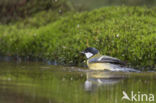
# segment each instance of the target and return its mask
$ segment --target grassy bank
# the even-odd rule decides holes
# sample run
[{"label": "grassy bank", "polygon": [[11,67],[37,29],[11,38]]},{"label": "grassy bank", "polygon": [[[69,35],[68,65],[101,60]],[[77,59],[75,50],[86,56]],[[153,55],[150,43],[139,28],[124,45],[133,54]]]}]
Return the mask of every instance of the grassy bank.
[{"label": "grassy bank", "polygon": [[72,4],[68,1],[64,0],[45,0],[47,1],[43,0],[11,0],[13,1],[5,0],[1,0],[0,3],[0,14],[1,12],[0,19],[0,23],[7,24],[11,22],[12,22],[22,19],[32,16],[32,15],[41,11],[49,11],[47,10],[60,11],[58,12],[63,13],[72,9],[73,9],[73,8]]},{"label": "grassy bank", "polygon": [[[67,64],[78,65],[82,61],[80,57],[79,52],[86,48],[88,46],[96,47],[103,54],[113,56],[121,59],[129,63],[134,67],[156,67],[155,60],[156,62],[156,8],[136,7],[127,7],[123,6],[121,7],[108,7],[102,8],[88,12],[77,13],[67,12],[62,15],[58,13],[51,11],[45,11],[35,14],[35,15],[24,20],[19,21],[12,24],[4,25],[0,25],[0,54],[12,56],[16,55],[24,57],[31,56],[29,57],[45,58],[49,60],[55,60],[59,63],[63,64]],[[49,15],[48,18],[43,15]]]}]

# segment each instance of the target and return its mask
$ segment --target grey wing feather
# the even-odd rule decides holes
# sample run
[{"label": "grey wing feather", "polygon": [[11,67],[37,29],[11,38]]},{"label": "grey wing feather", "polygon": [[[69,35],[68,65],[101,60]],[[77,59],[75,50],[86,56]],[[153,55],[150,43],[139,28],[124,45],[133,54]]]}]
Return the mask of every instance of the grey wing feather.
[{"label": "grey wing feather", "polygon": [[116,58],[108,56],[104,56],[100,57],[97,61],[97,62],[102,63],[109,63],[121,65],[125,65],[126,64],[122,61]]}]

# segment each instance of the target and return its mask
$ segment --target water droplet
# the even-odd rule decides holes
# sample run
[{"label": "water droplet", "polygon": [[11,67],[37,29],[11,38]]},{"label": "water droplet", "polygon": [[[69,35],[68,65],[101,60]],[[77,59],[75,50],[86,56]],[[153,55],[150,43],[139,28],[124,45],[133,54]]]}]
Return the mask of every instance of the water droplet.
[{"label": "water droplet", "polygon": [[70,79],[73,80],[72,76]]},{"label": "water droplet", "polygon": [[116,36],[118,39],[119,35],[119,34],[117,34]]},{"label": "water droplet", "polygon": [[36,36],[36,32],[35,34],[32,35]]},{"label": "water droplet", "polygon": [[82,72],[80,76],[83,77],[83,76]]},{"label": "water droplet", "polygon": [[11,81],[11,79],[12,78],[8,77],[8,81]]},{"label": "water droplet", "polygon": [[77,28],[80,28],[80,26],[81,25],[77,24]]},{"label": "water droplet", "polygon": [[59,13],[62,13],[62,11],[63,10],[59,9]]},{"label": "water droplet", "polygon": [[63,77],[62,80],[63,81],[66,79]]}]

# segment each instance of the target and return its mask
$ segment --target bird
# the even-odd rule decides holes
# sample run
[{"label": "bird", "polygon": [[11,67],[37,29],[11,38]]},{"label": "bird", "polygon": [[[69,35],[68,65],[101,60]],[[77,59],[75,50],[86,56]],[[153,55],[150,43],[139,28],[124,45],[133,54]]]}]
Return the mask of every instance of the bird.
[{"label": "bird", "polygon": [[117,58],[109,56],[103,55],[101,55],[97,49],[93,47],[87,47],[84,51],[80,52],[85,55],[87,59],[87,65],[89,69],[94,70],[117,70],[117,71],[119,70],[126,65],[126,63]]}]

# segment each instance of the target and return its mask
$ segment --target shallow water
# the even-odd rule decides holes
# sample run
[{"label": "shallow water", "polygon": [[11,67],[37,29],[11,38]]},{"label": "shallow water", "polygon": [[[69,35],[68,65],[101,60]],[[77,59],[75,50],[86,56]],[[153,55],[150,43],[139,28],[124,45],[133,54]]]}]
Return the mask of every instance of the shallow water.
[{"label": "shallow water", "polygon": [[[95,71],[91,71],[84,69],[73,67],[51,66],[39,63],[25,63],[21,64],[9,63],[0,63],[0,103],[134,103],[132,102],[141,103],[148,103],[151,93],[154,97],[156,94],[156,72],[142,72],[138,73],[132,72],[123,72]],[[137,101],[124,99],[122,101],[123,92],[127,93],[127,95],[131,98],[131,92],[135,93]],[[147,96],[143,98],[143,101],[141,101],[141,94],[147,94]],[[155,103],[156,99],[152,102]]]}]

